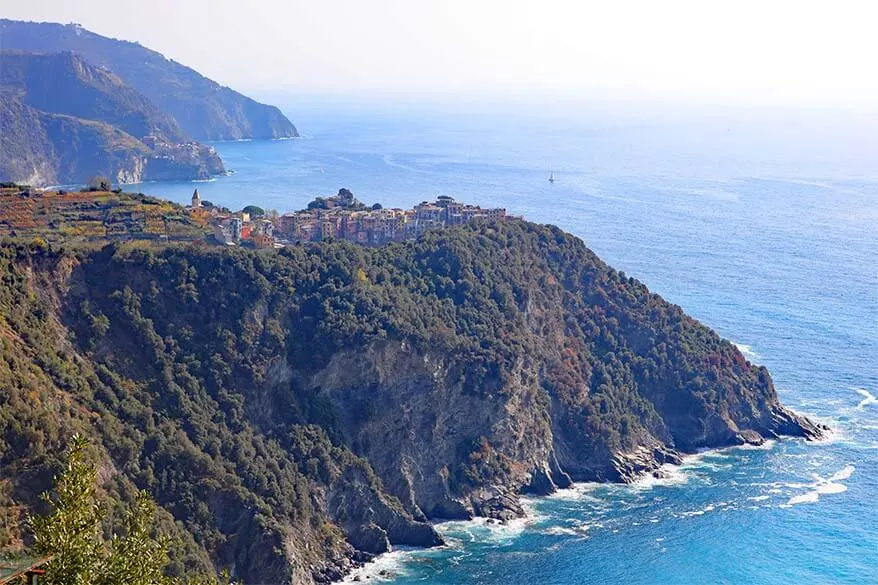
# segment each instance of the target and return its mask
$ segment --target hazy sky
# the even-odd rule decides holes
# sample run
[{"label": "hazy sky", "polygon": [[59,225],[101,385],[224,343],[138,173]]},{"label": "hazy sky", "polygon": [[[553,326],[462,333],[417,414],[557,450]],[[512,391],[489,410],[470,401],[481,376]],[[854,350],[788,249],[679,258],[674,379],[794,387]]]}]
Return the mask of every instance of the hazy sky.
[{"label": "hazy sky", "polygon": [[258,93],[287,91],[315,93],[444,94],[503,96],[617,97],[701,100],[773,104],[790,103],[873,106],[878,103],[878,10],[868,2],[823,1],[622,1],[604,0],[597,2],[450,0],[283,0],[261,1],[223,0],[0,0],[0,16],[19,19],[76,22],[100,34],[139,42],[234,88]]}]

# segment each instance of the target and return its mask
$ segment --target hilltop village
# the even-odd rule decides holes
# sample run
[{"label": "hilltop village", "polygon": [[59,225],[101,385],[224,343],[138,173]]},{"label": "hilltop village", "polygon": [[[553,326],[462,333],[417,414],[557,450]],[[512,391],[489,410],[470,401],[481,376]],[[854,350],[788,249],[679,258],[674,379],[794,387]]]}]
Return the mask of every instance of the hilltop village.
[{"label": "hilltop village", "polygon": [[367,245],[376,245],[415,238],[426,230],[462,224],[476,219],[504,220],[508,217],[505,208],[483,208],[458,202],[448,196],[439,196],[435,202],[423,202],[410,209],[384,209],[378,204],[369,207],[357,200],[351,191],[342,188],[336,196],[316,199],[309,204],[307,209],[291,213],[254,215],[252,206],[234,214],[203,202],[197,190],[193,195],[189,213],[202,217],[206,215],[216,240],[227,245],[251,245],[258,248],[277,247],[296,242],[311,242],[334,238]]}]

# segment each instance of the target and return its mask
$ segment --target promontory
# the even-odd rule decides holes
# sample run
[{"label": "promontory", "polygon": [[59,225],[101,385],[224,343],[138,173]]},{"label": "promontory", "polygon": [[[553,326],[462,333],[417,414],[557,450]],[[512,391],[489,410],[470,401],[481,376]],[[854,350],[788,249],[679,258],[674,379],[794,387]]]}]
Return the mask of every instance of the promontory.
[{"label": "promontory", "polygon": [[[172,558],[171,571],[230,569],[243,583],[323,583],[339,577],[354,564],[395,545],[431,546],[442,542],[430,521],[481,516],[506,519],[521,515],[520,493],[546,494],[577,481],[629,481],[699,449],[757,443],[780,436],[814,438],[821,429],[780,405],[769,371],[748,361],[735,346],[634,279],[606,265],[579,239],[556,228],[516,219],[476,220],[419,234],[416,239],[370,247],[340,240],[293,244],[278,249],[248,250],[232,246],[122,242],[76,246],[10,240],[0,248],[0,432],[0,505],[30,505],[49,484],[70,436],[78,432],[91,438],[99,460],[101,489],[114,501],[127,501],[140,488],[158,503],[160,526],[182,545]],[[186,213],[171,206],[168,215]]]}]

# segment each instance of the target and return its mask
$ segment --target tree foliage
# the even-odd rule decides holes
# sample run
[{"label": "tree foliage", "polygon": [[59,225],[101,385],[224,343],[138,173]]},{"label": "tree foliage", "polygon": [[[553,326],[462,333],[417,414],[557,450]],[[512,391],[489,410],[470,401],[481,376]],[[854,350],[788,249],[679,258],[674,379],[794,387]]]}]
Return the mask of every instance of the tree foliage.
[{"label": "tree foliage", "polygon": [[54,557],[48,565],[45,582],[60,585],[84,585],[96,582],[103,561],[100,538],[100,524],[104,513],[95,495],[96,481],[96,468],[86,458],[87,440],[77,434],[73,439],[67,455],[68,459],[65,469],[56,479],[54,493],[47,492],[42,495],[43,500],[53,509],[49,516],[36,516],[30,518],[35,540],[35,549],[41,555]]},{"label": "tree foliage", "polygon": [[96,491],[96,466],[88,460],[88,440],[76,434],[71,441],[64,470],[55,478],[55,489],[42,495],[51,510],[46,516],[30,516],[29,522],[33,530],[36,552],[50,559],[45,566],[46,572],[41,582],[52,585],[218,585],[222,582],[215,577],[195,576],[185,579],[175,579],[164,574],[169,560],[168,550],[172,542],[166,535],[155,535],[155,505],[146,492],[139,492],[135,497],[132,507],[126,511],[125,533],[121,535],[115,535],[107,542],[102,538],[101,523],[105,516],[106,502],[98,498]]},{"label": "tree foliage", "polygon": [[260,217],[265,215],[265,212],[263,208],[253,205],[248,205],[242,209],[243,212],[248,214],[252,217]]}]

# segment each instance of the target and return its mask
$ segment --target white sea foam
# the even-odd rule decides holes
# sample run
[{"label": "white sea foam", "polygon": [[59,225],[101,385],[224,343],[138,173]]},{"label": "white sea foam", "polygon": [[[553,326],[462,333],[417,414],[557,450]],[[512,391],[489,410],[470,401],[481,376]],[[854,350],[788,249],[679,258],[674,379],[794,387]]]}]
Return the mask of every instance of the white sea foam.
[{"label": "white sea foam", "polygon": [[744,344],[736,343],[732,342],[744,356],[752,363],[756,363],[760,358],[759,354],[754,351],[751,346]]},{"label": "white sea foam", "polygon": [[684,455],[681,465],[669,464],[664,464],[654,473],[644,475],[631,484],[634,489],[650,489],[657,486],[666,486],[683,485],[697,477],[699,471],[713,472],[727,469],[735,464],[733,460],[735,450],[746,450],[751,449],[768,450],[774,447],[776,441],[768,440],[760,445],[746,445],[736,446],[719,449],[705,449],[693,454]]},{"label": "white sea foam", "polygon": [[759,445],[746,444],[716,449],[704,449],[694,454],[684,455],[681,465],[665,464],[660,467],[655,474],[646,474],[634,482],[631,486],[637,489],[649,489],[656,486],[663,486],[682,485],[697,477],[699,471],[711,472],[724,470],[734,466],[735,451],[744,450],[771,450],[777,443],[773,440],[767,440]]},{"label": "white sea foam", "polygon": [[590,493],[596,489],[607,484],[603,484],[592,482],[585,482],[581,483],[576,483],[567,488],[559,489],[545,498],[550,499],[572,501],[582,501],[584,500],[599,501],[601,500]]},{"label": "white sea foam", "polygon": [[524,532],[528,525],[535,523],[542,517],[531,509],[526,517],[501,522],[493,519],[479,517],[471,520],[444,522],[435,525],[436,530],[445,537],[462,538],[499,545],[510,544]]},{"label": "white sea foam", "polygon": [[682,512],[680,515],[683,517],[689,517],[700,516],[710,512],[714,511],[718,505],[721,506],[725,504],[725,502],[721,502],[718,504],[710,504],[701,509],[696,510],[692,511]]},{"label": "white sea foam", "polygon": [[838,419],[834,419],[826,417],[821,417],[809,412],[804,412],[803,414],[816,423],[827,426],[828,430],[824,429],[821,437],[813,441],[815,443],[825,444],[844,443],[850,440],[850,436],[844,427],[845,423]]},{"label": "white sea foam", "polygon": [[819,495],[836,494],[845,492],[848,489],[846,485],[838,483],[824,483],[817,487],[815,490]]},{"label": "white sea foam", "polygon": [[828,482],[833,482],[847,479],[851,477],[855,470],[855,466],[851,465],[847,465],[841,470],[837,472],[828,478]]},{"label": "white sea foam", "polygon": [[560,536],[572,536],[581,538],[587,536],[588,532],[593,526],[586,524],[580,524],[582,525],[568,526],[551,526],[542,531],[544,534]]},{"label": "white sea foam", "polygon": [[372,561],[354,570],[337,583],[368,582],[383,582],[390,581],[399,576],[407,574],[405,568],[408,560],[414,551],[408,550],[400,550],[381,554]]},{"label": "white sea foam", "polygon": [[[439,522],[434,524],[434,528],[440,533],[447,543],[442,549],[446,550],[461,548],[467,540],[489,543],[502,546],[510,544],[522,534],[526,527],[539,521],[544,518],[534,507],[534,499],[522,498],[521,502],[526,514],[525,518],[503,521],[480,517],[469,520]],[[338,583],[390,581],[400,575],[405,575],[405,569],[414,554],[425,554],[425,550],[415,549],[403,549],[381,554],[364,566],[354,570]],[[461,557],[450,557],[449,562],[458,563]],[[466,557],[472,553],[465,553],[461,556]]]},{"label": "white sea foam", "polygon": [[857,409],[861,410],[870,405],[878,404],[878,400],[875,396],[865,389],[861,388],[853,388],[857,393],[864,397],[862,401],[857,405]]},{"label": "white sea foam", "polygon": [[772,439],[768,439],[760,444],[745,444],[727,448],[727,450],[770,450],[774,448],[776,444],[776,440]]},{"label": "white sea foam", "polygon": [[635,489],[642,490],[651,489],[658,486],[667,486],[682,485],[688,483],[693,476],[692,464],[700,455],[693,455],[688,457],[690,465],[687,468],[687,462],[685,459],[682,465],[666,464],[662,465],[655,473],[645,474],[630,485]]},{"label": "white sea foam", "polygon": [[764,501],[770,499],[770,495],[762,495],[758,496],[749,497],[746,499],[753,501]]},{"label": "white sea foam", "polygon": [[808,503],[816,503],[819,499],[819,493],[816,491],[812,491],[804,494],[792,497],[788,501],[786,506],[792,506],[797,504]]},{"label": "white sea foam", "polygon": [[[808,492],[791,497],[783,507],[789,507],[797,504],[808,503],[815,503],[819,501],[821,495],[839,494],[848,490],[847,486],[839,482],[850,478],[856,469],[853,465],[847,465],[827,478],[814,474],[815,481],[811,484],[806,485],[812,488]],[[801,486],[801,484],[787,484],[793,487]]]}]

